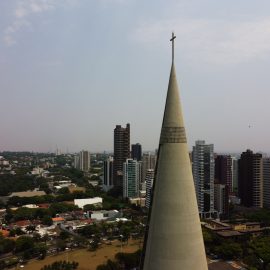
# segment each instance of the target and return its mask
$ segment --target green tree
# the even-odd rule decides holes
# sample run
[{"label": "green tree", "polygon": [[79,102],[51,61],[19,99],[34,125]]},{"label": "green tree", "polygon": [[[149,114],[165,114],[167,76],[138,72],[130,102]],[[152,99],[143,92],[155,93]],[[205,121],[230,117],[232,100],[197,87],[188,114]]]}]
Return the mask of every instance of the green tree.
[{"label": "green tree", "polygon": [[60,194],[70,194],[70,192],[68,188],[69,187],[64,187],[60,189],[59,189],[57,193]]},{"label": "green tree", "polygon": [[51,212],[52,216],[54,216],[58,213],[62,213],[75,210],[79,208],[77,206],[64,203],[60,203],[60,202],[58,203],[52,203],[49,208]]},{"label": "green tree", "polygon": [[15,210],[13,215],[14,220],[21,220],[30,219],[30,220],[34,219],[34,214],[36,210],[36,209],[27,208],[25,207],[20,207],[22,208],[18,208],[16,211]]},{"label": "green tree", "polygon": [[211,233],[207,230],[203,228],[202,230],[204,242],[206,245],[212,244],[214,239],[212,233]]},{"label": "green tree", "polygon": [[248,220],[253,221],[260,222],[264,224],[265,226],[269,226],[270,224],[270,210],[268,209],[261,209],[259,210],[245,215],[245,216]]},{"label": "green tree", "polygon": [[45,245],[47,242],[48,240],[49,242],[50,238],[48,234],[45,234],[41,239],[44,243],[45,241]]},{"label": "green tree", "polygon": [[90,242],[90,250],[95,251],[98,247],[100,241],[100,237],[97,235],[95,235]]},{"label": "green tree", "polygon": [[231,259],[238,258],[242,257],[243,251],[241,245],[238,243],[231,241],[227,240],[229,241],[224,242],[220,245],[215,248],[215,253],[217,254],[224,259]]},{"label": "green tree", "polygon": [[[257,256],[255,254],[251,254],[251,255],[246,256],[243,260],[244,263],[250,267],[254,267],[253,269],[259,269],[261,265],[261,263]],[[250,269],[252,268],[248,268]]]},{"label": "green tree", "polygon": [[109,260],[107,260],[106,264],[99,265],[96,269],[99,270],[124,270],[122,269],[129,270],[134,269],[138,267],[139,265],[141,253],[141,250],[139,250],[133,253],[117,253],[115,256],[115,261]]},{"label": "green tree", "polygon": [[65,261],[58,261],[51,263],[53,264],[43,266],[41,269],[42,270],[74,270],[78,268],[79,264],[79,263],[74,261],[72,262],[68,262],[64,260]]},{"label": "green tree", "polygon": [[264,269],[270,264],[270,247],[269,243],[270,241],[270,237],[259,237],[252,242],[251,246],[254,250],[254,252],[259,259],[263,261],[262,262]]},{"label": "green tree", "polygon": [[44,216],[41,221],[43,225],[51,226],[53,223],[51,216]]},{"label": "green tree", "polygon": [[14,247],[15,247],[15,243],[14,240],[8,239],[6,239],[2,237],[0,237],[0,254],[8,253],[9,252],[13,251]]},{"label": "green tree", "polygon": [[92,204],[88,204],[84,206],[83,209],[85,212],[88,211],[94,211],[98,209],[98,207]]},{"label": "green tree", "polygon": [[40,259],[44,259],[46,256],[48,248],[47,248],[46,244],[42,243],[36,243],[33,250],[33,253],[38,255]]},{"label": "green tree", "polygon": [[26,234],[19,228],[15,228],[17,229],[11,229],[9,233],[10,238],[11,237],[23,235]]},{"label": "green tree", "polygon": [[66,248],[66,242],[65,241],[61,239],[57,239],[56,241],[56,245],[57,249],[62,251],[63,250]]},{"label": "green tree", "polygon": [[92,238],[94,234],[95,235],[100,233],[100,228],[95,224],[91,224],[93,225],[89,225],[84,227],[78,231],[78,233],[87,238]]},{"label": "green tree", "polygon": [[32,190],[36,187],[35,185],[35,181],[34,177],[30,176],[21,175],[17,174],[18,175],[1,175],[0,182],[1,189],[0,190],[0,196],[6,196],[13,192],[17,192],[21,191]]},{"label": "green tree", "polygon": [[120,270],[122,269],[118,263],[109,259],[110,260],[107,260],[106,264],[100,265],[95,269],[97,270]]},{"label": "green tree", "polygon": [[70,236],[70,234],[66,231],[61,231],[59,235],[59,238],[63,240],[65,240],[69,238]]},{"label": "green tree", "polygon": [[33,238],[35,242],[40,242],[41,240],[41,236],[38,232],[34,232],[33,234]]},{"label": "green tree", "polygon": [[36,226],[34,225],[29,225],[26,227],[26,231],[30,233],[32,233],[36,230]]},{"label": "green tree", "polygon": [[16,240],[15,247],[15,251],[17,252],[21,252],[27,250],[33,249],[34,245],[34,241],[32,237],[25,236],[21,236]]},{"label": "green tree", "polygon": [[117,261],[120,265],[124,265],[124,269],[133,269],[139,266],[141,253],[141,250],[139,250],[133,253],[117,253],[115,256],[115,257]]}]

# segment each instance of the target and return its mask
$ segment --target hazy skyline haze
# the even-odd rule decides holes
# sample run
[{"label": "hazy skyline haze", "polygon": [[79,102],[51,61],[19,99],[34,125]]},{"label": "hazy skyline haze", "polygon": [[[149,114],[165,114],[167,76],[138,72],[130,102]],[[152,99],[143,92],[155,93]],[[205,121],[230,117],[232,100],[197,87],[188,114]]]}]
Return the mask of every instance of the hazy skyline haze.
[{"label": "hazy skyline haze", "polygon": [[270,2],[265,0],[259,1],[243,0],[222,2],[211,0],[196,1],[192,0],[147,1],[125,0],[4,0],[0,2],[0,25],[1,29],[0,44],[0,111],[1,115],[0,150],[55,151],[57,147],[63,151],[78,151],[86,149],[92,152],[113,149],[113,130],[116,124],[125,125],[131,123],[131,143],[141,143],[144,151],[157,149],[166,95],[171,61],[171,45],[169,41],[172,30],[176,33],[175,52],[175,62],[189,145],[191,147],[197,139],[202,139],[209,143],[213,143],[216,151],[230,151],[239,152],[249,148],[255,151],[270,152],[268,116],[270,112],[269,70],[270,56]]}]

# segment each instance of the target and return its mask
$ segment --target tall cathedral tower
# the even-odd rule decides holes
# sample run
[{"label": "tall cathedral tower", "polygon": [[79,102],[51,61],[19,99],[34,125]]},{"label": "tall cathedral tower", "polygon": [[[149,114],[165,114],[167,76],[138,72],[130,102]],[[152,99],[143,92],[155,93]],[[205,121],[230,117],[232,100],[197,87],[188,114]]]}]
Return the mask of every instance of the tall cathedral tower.
[{"label": "tall cathedral tower", "polygon": [[144,270],[208,270],[207,264],[196,198],[185,130],[174,64],[174,41],[175,37],[173,33],[172,40],[172,62],[165,109],[160,138],[157,166],[155,174],[155,181],[153,189],[153,197],[149,213],[149,218],[141,267]]}]

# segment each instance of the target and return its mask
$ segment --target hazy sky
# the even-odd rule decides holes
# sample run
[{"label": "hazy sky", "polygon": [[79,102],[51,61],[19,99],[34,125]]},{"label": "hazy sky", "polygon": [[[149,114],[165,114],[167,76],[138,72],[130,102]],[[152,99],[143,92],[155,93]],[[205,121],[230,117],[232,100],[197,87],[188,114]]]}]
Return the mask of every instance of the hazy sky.
[{"label": "hazy sky", "polygon": [[173,29],[177,37],[175,47],[175,60],[189,144],[191,147],[196,139],[204,139],[208,143],[214,143],[216,151],[242,151],[248,147],[257,151],[270,151],[270,0],[229,0],[225,1],[209,0],[30,0],[0,0],[0,7],[0,151],[7,150],[54,151],[56,146],[64,151],[76,151],[87,149],[93,151],[113,150],[113,130],[116,124],[131,123],[131,143],[141,142],[144,150],[157,149],[164,107],[171,61],[171,49],[169,40]]}]

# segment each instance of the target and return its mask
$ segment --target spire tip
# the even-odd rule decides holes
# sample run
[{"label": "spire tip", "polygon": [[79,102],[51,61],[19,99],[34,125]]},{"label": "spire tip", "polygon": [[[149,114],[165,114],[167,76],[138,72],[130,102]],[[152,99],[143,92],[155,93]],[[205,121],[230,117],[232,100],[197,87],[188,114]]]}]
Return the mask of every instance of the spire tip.
[{"label": "spire tip", "polygon": [[174,40],[176,37],[174,34],[174,32],[172,32],[172,38],[170,40],[172,43],[172,64],[174,61]]}]

